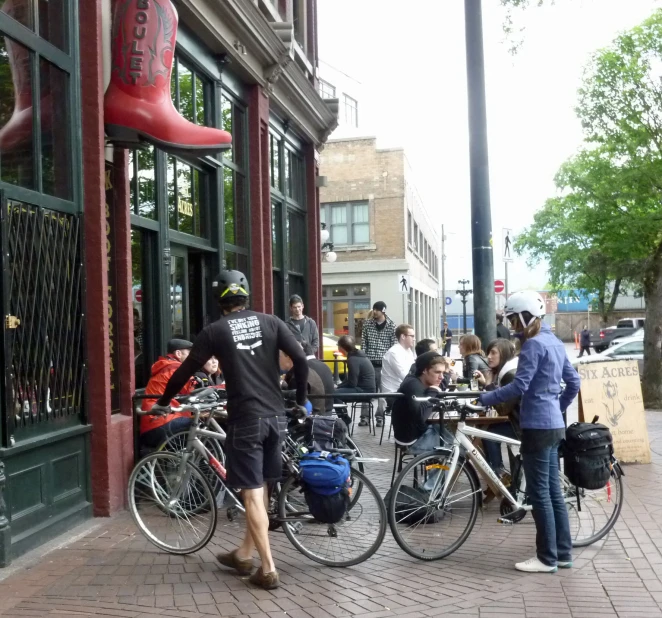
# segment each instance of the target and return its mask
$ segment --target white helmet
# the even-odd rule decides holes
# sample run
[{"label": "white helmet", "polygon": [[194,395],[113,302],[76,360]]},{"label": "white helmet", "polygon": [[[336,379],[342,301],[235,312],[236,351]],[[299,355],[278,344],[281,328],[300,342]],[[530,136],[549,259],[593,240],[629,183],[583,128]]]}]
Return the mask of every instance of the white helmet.
[{"label": "white helmet", "polygon": [[[507,317],[517,313],[521,322],[524,326],[529,326],[535,318],[542,318],[545,314],[545,303],[541,295],[533,291],[522,291],[515,293],[507,299],[504,312]],[[523,316],[523,312],[528,312],[532,317],[527,324]]]}]

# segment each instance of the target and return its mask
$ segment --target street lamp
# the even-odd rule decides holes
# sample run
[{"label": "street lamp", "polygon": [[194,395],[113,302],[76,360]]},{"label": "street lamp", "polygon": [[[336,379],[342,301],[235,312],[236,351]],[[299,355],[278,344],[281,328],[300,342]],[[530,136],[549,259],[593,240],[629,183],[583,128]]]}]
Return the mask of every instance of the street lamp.
[{"label": "street lamp", "polygon": [[323,255],[326,262],[330,263],[334,263],[337,259],[337,254],[333,250],[334,246],[332,242],[329,242],[330,234],[326,227],[326,223],[321,223],[320,239],[321,243],[321,250]]},{"label": "street lamp", "polygon": [[457,282],[462,285],[462,289],[456,291],[457,296],[461,301],[463,305],[463,331],[465,335],[467,332],[467,315],[466,306],[468,301],[467,297],[473,293],[473,290],[469,289],[467,291],[466,287],[471,281],[464,279]]}]

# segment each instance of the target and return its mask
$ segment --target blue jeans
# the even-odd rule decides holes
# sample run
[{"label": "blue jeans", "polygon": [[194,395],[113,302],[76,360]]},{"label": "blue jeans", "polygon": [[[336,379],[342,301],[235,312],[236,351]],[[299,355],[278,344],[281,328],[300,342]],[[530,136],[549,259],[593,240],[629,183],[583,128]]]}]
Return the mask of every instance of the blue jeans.
[{"label": "blue jeans", "polygon": [[538,560],[549,566],[556,566],[558,561],[572,561],[572,543],[568,516],[560,485],[558,458],[558,444],[555,445],[532,453],[522,453],[522,460],[526,483],[526,490],[533,508],[533,515],[536,526],[536,546]]},{"label": "blue jeans", "polygon": [[192,421],[191,417],[178,417],[161,426],[141,434],[140,441],[142,445],[152,448],[157,448],[166,441],[169,437],[178,432],[188,430]]},{"label": "blue jeans", "polygon": [[[484,439],[483,445],[487,461],[492,469],[497,473],[504,468],[502,452],[502,445],[504,444]],[[487,431],[502,436],[516,439],[517,437],[510,422],[504,422],[490,425]]]},{"label": "blue jeans", "polygon": [[454,438],[445,428],[438,424],[431,424],[422,435],[418,438],[416,442],[411,445],[407,448],[408,452],[413,455],[419,455],[440,446],[442,441],[448,445],[452,445]]}]

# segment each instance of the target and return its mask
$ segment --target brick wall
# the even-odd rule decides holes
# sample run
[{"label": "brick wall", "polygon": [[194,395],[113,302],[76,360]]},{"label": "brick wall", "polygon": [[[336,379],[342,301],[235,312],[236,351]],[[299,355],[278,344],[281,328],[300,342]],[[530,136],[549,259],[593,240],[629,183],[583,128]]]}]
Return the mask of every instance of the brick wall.
[{"label": "brick wall", "polygon": [[375,138],[329,141],[321,154],[320,175],[327,177],[327,186],[320,189],[320,203],[368,200],[370,212],[370,245],[362,245],[360,249],[345,249],[336,247],[338,262],[371,259],[401,259],[405,257],[405,212],[404,153],[402,149],[377,150]]}]

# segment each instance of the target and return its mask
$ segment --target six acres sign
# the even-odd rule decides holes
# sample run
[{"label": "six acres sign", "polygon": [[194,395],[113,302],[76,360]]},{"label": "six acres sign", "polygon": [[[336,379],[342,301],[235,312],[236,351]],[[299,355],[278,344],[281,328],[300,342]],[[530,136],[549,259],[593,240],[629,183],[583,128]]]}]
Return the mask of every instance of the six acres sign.
[{"label": "six acres sign", "polygon": [[581,379],[581,386],[579,408],[579,421],[590,422],[596,416],[600,417],[598,421],[609,428],[613,436],[615,455],[623,463],[650,463],[651,455],[642,396],[638,364],[636,360],[617,361],[580,364],[577,369]]}]

